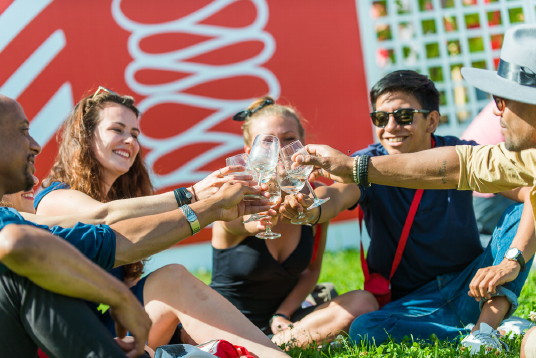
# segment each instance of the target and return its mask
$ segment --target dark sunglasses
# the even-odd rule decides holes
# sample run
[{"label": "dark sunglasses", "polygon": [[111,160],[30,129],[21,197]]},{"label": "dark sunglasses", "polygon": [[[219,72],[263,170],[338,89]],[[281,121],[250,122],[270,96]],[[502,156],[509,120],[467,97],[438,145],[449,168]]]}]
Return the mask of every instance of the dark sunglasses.
[{"label": "dark sunglasses", "polygon": [[389,116],[392,114],[394,117],[397,124],[402,125],[408,125],[412,124],[414,117],[414,113],[422,113],[427,114],[431,112],[430,110],[419,110],[411,108],[402,108],[396,110],[392,112],[378,111],[371,112],[370,116],[374,125],[381,128],[385,127],[389,121]]},{"label": "dark sunglasses", "polygon": [[500,97],[494,95],[492,96],[495,102],[497,108],[500,112],[504,111],[505,108],[504,99]]},{"label": "dark sunglasses", "polygon": [[266,99],[258,106],[251,110],[244,110],[237,113],[233,116],[233,120],[238,121],[244,121],[250,116],[265,107],[269,105],[274,104],[274,101],[271,99]]}]

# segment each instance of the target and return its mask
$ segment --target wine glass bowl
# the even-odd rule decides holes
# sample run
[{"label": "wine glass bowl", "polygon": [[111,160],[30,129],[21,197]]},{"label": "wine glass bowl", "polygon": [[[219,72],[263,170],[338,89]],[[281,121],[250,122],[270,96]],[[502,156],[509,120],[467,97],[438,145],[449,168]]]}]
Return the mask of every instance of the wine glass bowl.
[{"label": "wine glass bowl", "polygon": [[[324,203],[330,199],[329,197],[320,199],[316,195],[308,180],[308,178],[313,169],[313,165],[295,165],[292,160],[293,155],[298,154],[306,155],[308,154],[305,148],[299,140],[297,140],[281,148],[281,158],[286,170],[286,173],[289,178],[288,182],[292,182],[299,183],[303,182],[308,188],[313,198],[313,204],[306,209],[310,210]],[[303,183],[299,189],[303,188]],[[299,186],[297,184],[294,190]]]}]

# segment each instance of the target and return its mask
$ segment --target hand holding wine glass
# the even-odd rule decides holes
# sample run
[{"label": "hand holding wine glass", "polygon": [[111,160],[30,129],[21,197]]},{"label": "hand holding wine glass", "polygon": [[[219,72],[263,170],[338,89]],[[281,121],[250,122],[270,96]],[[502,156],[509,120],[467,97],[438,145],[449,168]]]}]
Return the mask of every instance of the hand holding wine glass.
[{"label": "hand holding wine glass", "polygon": [[[308,180],[308,178],[313,169],[313,165],[299,165],[293,164],[292,158],[295,153],[306,155],[307,153],[305,148],[299,140],[297,140],[281,148],[281,158],[285,166],[287,172],[287,176],[297,183],[302,183],[301,187],[306,184],[313,198],[313,204],[307,209],[310,210],[318,206],[329,200],[330,198],[319,199],[316,195]],[[300,185],[296,185],[297,188]]]}]

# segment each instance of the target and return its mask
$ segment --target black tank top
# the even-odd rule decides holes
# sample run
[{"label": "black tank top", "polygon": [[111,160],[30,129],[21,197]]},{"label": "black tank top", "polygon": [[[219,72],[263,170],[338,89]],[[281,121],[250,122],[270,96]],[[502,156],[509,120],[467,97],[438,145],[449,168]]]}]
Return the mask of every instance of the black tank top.
[{"label": "black tank top", "polygon": [[250,236],[237,245],[226,249],[213,249],[213,263],[211,287],[221,294],[233,304],[249,319],[259,328],[266,329],[271,316],[296,285],[300,275],[309,265],[313,252],[314,241],[312,227],[303,225],[301,232],[301,238],[296,248],[284,262],[280,263],[274,259],[268,250],[265,240]]}]

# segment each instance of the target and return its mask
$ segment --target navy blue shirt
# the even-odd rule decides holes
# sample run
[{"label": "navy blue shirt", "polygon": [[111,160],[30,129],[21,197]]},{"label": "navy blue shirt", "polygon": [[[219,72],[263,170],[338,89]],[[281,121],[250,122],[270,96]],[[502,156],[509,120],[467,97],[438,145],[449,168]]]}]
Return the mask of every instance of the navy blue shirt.
[{"label": "navy blue shirt", "polygon": [[[33,223],[24,219],[15,209],[3,207],[0,207],[0,231],[8,224],[29,225],[34,226],[50,232],[64,239],[74,246],[92,261],[107,271],[112,268],[115,262],[116,246],[116,237],[114,232],[108,225],[91,225],[80,223],[71,228],[64,228],[56,226],[50,228],[46,226]],[[7,268],[0,263],[0,273],[6,272]]]},{"label": "navy blue shirt", "polygon": [[[472,203],[472,191],[451,190],[425,190],[416,214],[400,264],[391,281],[393,299],[398,299],[427,283],[440,275],[462,270],[478,256],[483,250],[480,240]],[[358,203],[364,212],[364,219],[371,241],[367,256],[367,260],[370,272],[377,272],[388,278],[389,276],[394,256],[407,215],[416,190],[372,184],[369,188],[360,186],[361,196]],[[434,136],[437,147],[468,144],[477,145],[472,141],[464,141],[452,136]],[[355,155],[367,154],[371,156],[389,155],[381,144],[377,143],[355,153]]]}]

